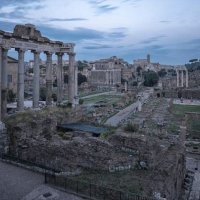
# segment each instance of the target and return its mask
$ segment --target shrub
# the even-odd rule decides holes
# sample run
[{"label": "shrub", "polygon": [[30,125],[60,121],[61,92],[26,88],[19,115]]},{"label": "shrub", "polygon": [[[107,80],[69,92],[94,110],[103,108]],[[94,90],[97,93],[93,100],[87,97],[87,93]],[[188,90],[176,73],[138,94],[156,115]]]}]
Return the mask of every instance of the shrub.
[{"label": "shrub", "polygon": [[83,99],[79,99],[79,104],[82,105],[84,101]]},{"label": "shrub", "polygon": [[138,125],[134,124],[133,124],[129,122],[130,123],[126,124],[126,126],[124,128],[125,131],[132,132],[137,132],[139,129]]}]

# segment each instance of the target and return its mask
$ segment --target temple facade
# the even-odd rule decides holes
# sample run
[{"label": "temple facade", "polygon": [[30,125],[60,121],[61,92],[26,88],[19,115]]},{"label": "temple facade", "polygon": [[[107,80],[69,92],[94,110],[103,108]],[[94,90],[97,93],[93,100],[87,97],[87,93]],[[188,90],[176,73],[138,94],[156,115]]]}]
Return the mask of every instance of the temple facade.
[{"label": "temple facade", "polygon": [[33,80],[33,108],[39,108],[39,90],[40,70],[39,66],[40,60],[40,55],[43,51],[46,55],[46,83],[47,91],[46,104],[47,106],[51,105],[52,101],[52,56],[53,54],[57,55],[57,61],[58,65],[57,70],[57,101],[58,103],[62,102],[63,98],[63,57],[66,53],[69,57],[69,79],[68,86],[69,102],[74,106],[77,102],[77,68],[75,64],[75,55],[74,48],[75,44],[71,43],[65,43],[58,41],[53,41],[41,35],[40,31],[38,31],[34,25],[30,24],[23,25],[16,25],[14,29],[13,33],[7,32],[0,30],[0,84],[1,88],[0,97],[0,107],[1,111],[0,118],[5,116],[7,112],[7,105],[8,79],[8,51],[13,47],[18,53],[18,59],[17,82],[17,109],[20,111],[24,109],[24,55],[26,51],[31,50],[34,56],[34,62],[33,71],[34,75]]}]

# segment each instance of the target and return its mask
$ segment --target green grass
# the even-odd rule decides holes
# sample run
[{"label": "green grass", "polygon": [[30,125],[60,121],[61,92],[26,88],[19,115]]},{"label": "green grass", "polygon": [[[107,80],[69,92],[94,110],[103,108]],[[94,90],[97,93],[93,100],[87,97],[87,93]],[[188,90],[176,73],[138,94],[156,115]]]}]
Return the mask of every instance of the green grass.
[{"label": "green grass", "polygon": [[[95,184],[118,190],[139,194],[142,194],[144,190],[143,186],[142,185],[142,181],[136,177],[146,176],[148,172],[146,171],[140,171],[135,170],[116,172],[112,173],[104,171],[100,171],[86,170],[88,171],[84,171],[81,175],[74,177],[73,178],[73,179],[81,181],[86,181],[86,182]],[[138,175],[140,174],[141,176]]]},{"label": "green grass", "polygon": [[188,112],[200,112],[200,106],[194,105],[173,105],[172,108],[172,112],[176,115],[180,117],[184,117],[185,113]]},{"label": "green grass", "polygon": [[200,133],[200,121],[196,119],[194,119],[190,121],[190,124],[191,130],[199,131]]},{"label": "green grass", "polygon": [[110,127],[106,130],[108,131],[106,131],[100,135],[101,140],[102,139],[106,139],[111,135],[115,133],[116,129],[117,128]]},{"label": "green grass", "polygon": [[122,98],[119,96],[111,95],[107,95],[103,94],[105,95],[93,96],[95,97],[84,98],[84,104],[97,103],[100,101],[101,101],[107,104],[112,104],[117,102]]},{"label": "green grass", "polygon": [[[200,113],[200,106],[196,105],[173,105],[172,107],[172,111],[175,116],[180,120],[184,120],[184,117],[185,113],[189,112]],[[189,134],[189,138],[196,139],[200,139],[200,122],[199,120],[194,118],[192,116],[188,118],[188,127],[186,127],[190,130],[188,132]],[[175,127],[172,126],[172,129],[175,129]]]},{"label": "green grass", "polygon": [[169,126],[167,128],[167,129],[169,133],[177,135],[179,132],[179,126],[177,124],[173,123],[169,124]]}]

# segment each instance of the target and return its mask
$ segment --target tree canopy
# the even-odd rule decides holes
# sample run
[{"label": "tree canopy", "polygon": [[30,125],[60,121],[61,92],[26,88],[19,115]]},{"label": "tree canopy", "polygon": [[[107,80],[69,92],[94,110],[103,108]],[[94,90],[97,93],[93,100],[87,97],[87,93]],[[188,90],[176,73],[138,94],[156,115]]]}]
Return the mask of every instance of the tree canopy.
[{"label": "tree canopy", "polygon": [[167,73],[165,69],[162,69],[159,71],[158,72],[159,77],[163,77],[166,76]]},{"label": "tree canopy", "polygon": [[153,71],[149,70],[151,71],[144,72],[144,86],[148,86],[151,87],[158,83],[159,78],[158,74],[154,71]]}]

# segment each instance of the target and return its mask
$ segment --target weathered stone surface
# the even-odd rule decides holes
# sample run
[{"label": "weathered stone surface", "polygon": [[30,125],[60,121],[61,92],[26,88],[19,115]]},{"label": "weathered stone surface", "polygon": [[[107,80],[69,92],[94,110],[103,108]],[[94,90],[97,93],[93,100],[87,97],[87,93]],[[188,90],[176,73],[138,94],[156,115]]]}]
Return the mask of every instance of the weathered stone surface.
[{"label": "weathered stone surface", "polygon": [[28,39],[37,40],[41,40],[42,38],[40,31],[36,30],[36,27],[34,25],[30,24],[27,24],[23,25],[16,25],[14,29],[13,36],[16,37]]}]

